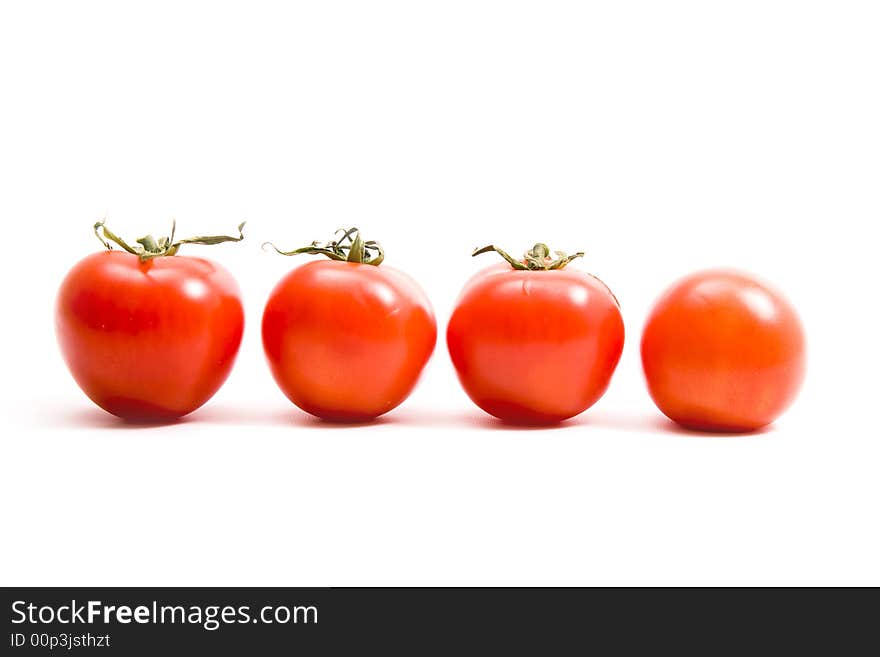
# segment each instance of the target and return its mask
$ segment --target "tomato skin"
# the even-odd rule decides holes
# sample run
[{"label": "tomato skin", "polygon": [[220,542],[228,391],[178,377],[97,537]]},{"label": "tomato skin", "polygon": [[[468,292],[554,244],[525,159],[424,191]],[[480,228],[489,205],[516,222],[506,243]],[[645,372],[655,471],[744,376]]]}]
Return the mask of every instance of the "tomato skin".
[{"label": "tomato skin", "polygon": [[56,304],[56,331],[62,354],[73,377],[85,394],[103,409],[126,420],[161,421],[177,419],[199,408],[217,391],[230,373],[242,338],[244,315],[238,285],[226,269],[208,260],[185,256],[158,257],[142,263],[137,256],[119,251],[105,251],[89,255],[74,266],[61,285]]},{"label": "tomato skin", "polygon": [[709,270],[695,273],[677,282],[660,297],[647,321],[641,341],[642,362],[650,394],[660,410],[675,422],[692,429],[725,432],[744,432],[756,430],[773,422],[793,401],[801,385],[805,371],[805,341],[800,321],[793,307],[776,291],[747,274],[728,270]]},{"label": "tomato skin", "polygon": [[461,293],[447,327],[447,346],[462,386],[474,403],[489,414],[508,422],[522,424],[551,424],[573,417],[593,405],[605,393],[620,357],[624,342],[624,326],[618,303],[608,288],[596,278],[576,269],[537,271],[516,270],[503,263],[483,270],[468,282]]},{"label": "tomato skin", "polygon": [[284,276],[271,293],[264,311],[262,327],[264,350],[275,380],[287,397],[302,410],[330,421],[355,422],[371,420],[395,408],[409,396],[434,349],[437,331],[433,310],[425,294],[409,276],[390,267],[322,259],[299,266]]}]

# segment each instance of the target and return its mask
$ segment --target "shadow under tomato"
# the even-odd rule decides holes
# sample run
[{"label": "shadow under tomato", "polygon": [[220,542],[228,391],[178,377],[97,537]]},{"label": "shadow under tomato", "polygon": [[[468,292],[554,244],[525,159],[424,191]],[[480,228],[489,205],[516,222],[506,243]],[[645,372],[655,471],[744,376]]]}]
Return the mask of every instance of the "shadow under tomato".
[{"label": "shadow under tomato", "polygon": [[352,428],[372,426],[377,426],[388,423],[388,419],[384,416],[371,420],[359,422],[341,422],[325,420],[311,415],[292,406],[284,408],[260,408],[225,406],[218,405],[200,409],[193,414],[196,421],[212,424],[221,424],[251,426],[273,426],[278,427],[291,426],[308,429],[335,428]]},{"label": "shadow under tomato", "polygon": [[137,430],[158,428],[183,424],[190,421],[189,417],[156,420],[142,419],[126,419],[120,418],[98,408],[88,408],[40,410],[37,416],[37,423],[55,428],[86,429]]},{"label": "shadow under tomato", "polygon": [[414,428],[419,427],[441,429],[457,429],[470,428],[495,430],[518,431],[552,430],[565,427],[571,424],[571,420],[550,425],[534,425],[511,423],[506,422],[477,410],[470,411],[460,410],[426,410],[407,408],[398,410],[394,410],[379,418],[389,425]]},{"label": "shadow under tomato", "polygon": [[721,438],[754,437],[770,433],[772,433],[775,429],[773,424],[767,425],[754,430],[714,431],[696,428],[691,428],[677,423],[665,417],[657,417],[653,424],[653,428],[667,433],[693,437],[708,438]]},{"label": "shadow under tomato", "polygon": [[574,427],[583,423],[578,421],[578,417],[546,423],[532,422],[519,422],[498,418],[487,415],[475,420],[474,425],[480,428],[507,431],[522,431],[526,432],[545,431],[552,431]]},{"label": "shadow under tomato", "polygon": [[326,419],[313,416],[303,412],[294,412],[290,414],[290,419],[292,423],[301,428],[316,429],[342,429],[380,426],[393,423],[387,416],[381,416],[377,418],[351,421],[347,420]]}]

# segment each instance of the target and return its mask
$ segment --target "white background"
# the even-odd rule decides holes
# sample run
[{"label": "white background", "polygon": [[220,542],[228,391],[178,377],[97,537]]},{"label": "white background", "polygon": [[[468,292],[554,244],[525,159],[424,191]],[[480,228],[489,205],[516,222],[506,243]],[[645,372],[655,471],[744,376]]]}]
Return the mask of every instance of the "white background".
[{"label": "white background", "polygon": [[[0,215],[3,220],[3,341],[0,580],[3,584],[192,585],[880,584],[876,407],[878,352],[876,225],[880,214],[880,13],[873,2],[445,2],[186,3],[4,2],[0,13]],[[222,262],[235,273],[244,291],[248,322],[239,358],[227,385],[202,409],[175,426],[130,429],[91,405],[72,381],[59,356],[53,332],[53,299],[62,276],[78,259],[99,248],[90,226],[103,215],[120,235],[161,234],[176,216],[180,235],[230,231],[248,219],[244,244],[186,249]],[[327,427],[296,410],[276,389],[263,359],[258,329],[262,305],[277,279],[298,262],[260,251],[263,239],[298,246],[351,224],[384,243],[389,263],[419,280],[435,304],[442,338],[418,389],[404,405],[370,427]],[[492,260],[471,261],[471,248],[493,241],[518,253],[538,240],[588,255],[579,265],[603,277],[622,302],[629,340],[610,390],[594,408],[558,429],[518,431],[502,428],[475,408],[457,386],[442,336],[455,295],[469,275]],[[712,437],[675,431],[655,410],[644,388],[637,351],[642,322],[653,299],[674,279],[697,268],[723,265],[754,271],[783,289],[802,314],[811,348],[807,382],[797,403],[771,430],[748,437]]]}]

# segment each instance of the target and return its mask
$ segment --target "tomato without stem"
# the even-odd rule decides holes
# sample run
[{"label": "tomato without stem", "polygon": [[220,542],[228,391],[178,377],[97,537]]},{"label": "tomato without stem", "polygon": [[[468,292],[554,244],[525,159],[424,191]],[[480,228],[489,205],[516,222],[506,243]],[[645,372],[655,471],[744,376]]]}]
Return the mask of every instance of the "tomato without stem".
[{"label": "tomato without stem", "polygon": [[[571,260],[560,253],[560,259],[551,262],[547,248],[539,244],[521,261],[514,261],[501,252],[510,263],[520,262],[521,268],[505,264],[489,267],[472,278],[462,291],[447,327],[447,345],[459,379],[466,393],[484,411],[505,421],[526,424],[551,424],[573,417],[593,405],[606,391],[621,355],[624,342],[624,326],[618,302],[605,284],[593,276],[581,271],[561,268]],[[497,249],[488,246],[475,254]]]},{"label": "tomato without stem", "polygon": [[801,385],[805,369],[805,342],[801,324],[793,308],[779,293],[748,275],[733,271],[716,270],[695,273],[676,283],[657,302],[646,323],[641,342],[641,356],[650,394],[660,410],[671,419],[687,427],[699,430],[741,432],[758,429],[774,421],[793,401]]},{"label": "tomato without stem", "polygon": [[[158,244],[150,238],[144,238],[146,247],[130,247],[106,230],[105,237],[124,245],[131,252],[107,251],[88,256],[73,267],[62,283],[56,303],[56,331],[62,354],[75,380],[88,397],[107,412],[129,420],[158,421],[176,419],[199,408],[221,387],[231,369],[242,338],[244,315],[237,284],[228,271],[216,263],[200,258],[174,255],[181,244],[163,240]],[[224,236],[192,239],[186,242],[211,243],[241,240]]]},{"label": "tomato without stem", "polygon": [[[286,254],[307,253],[327,255],[332,260],[310,262],[291,271],[274,288],[264,310],[262,332],[265,353],[275,380],[286,396],[302,410],[330,421],[355,422],[371,420],[395,408],[410,395],[436,344],[436,324],[430,302],[416,283],[404,273],[386,266],[377,266],[384,256],[380,254],[371,261],[357,232],[352,228],[342,240],[324,246],[314,245]],[[367,247],[381,249],[375,242],[367,242]]]}]

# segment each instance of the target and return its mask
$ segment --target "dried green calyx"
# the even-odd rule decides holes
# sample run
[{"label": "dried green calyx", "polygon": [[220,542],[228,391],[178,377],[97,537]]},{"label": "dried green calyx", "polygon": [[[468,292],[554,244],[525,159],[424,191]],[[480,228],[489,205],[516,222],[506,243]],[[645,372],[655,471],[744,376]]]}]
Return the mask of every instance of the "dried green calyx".
[{"label": "dried green calyx", "polygon": [[164,236],[157,239],[151,234],[136,240],[136,245],[130,245],[107,228],[103,219],[95,224],[93,228],[96,236],[108,250],[112,250],[111,241],[127,252],[138,256],[142,262],[155,258],[176,255],[180,247],[184,244],[191,244],[212,245],[227,242],[238,242],[244,240],[243,229],[246,222],[242,222],[237,229],[240,235],[236,236],[219,235],[215,236],[200,236],[175,241],[176,221],[172,219],[172,226],[170,236]]},{"label": "dried green calyx", "polygon": [[307,246],[289,251],[283,251],[270,242],[263,243],[264,248],[268,246],[281,255],[289,256],[302,254],[323,255],[333,260],[351,262],[379,266],[384,260],[384,251],[379,243],[375,241],[363,241],[358,228],[340,229],[336,231],[335,236],[342,236],[325,243],[315,241]]},{"label": "dried green calyx", "polygon": [[548,246],[543,243],[536,243],[533,248],[526,252],[521,260],[517,260],[501,249],[491,245],[475,249],[471,256],[475,256],[489,252],[495,252],[505,259],[514,269],[538,271],[547,270],[558,270],[562,269],[575,259],[584,256],[584,252],[578,252],[570,256],[561,251],[551,252]]}]

